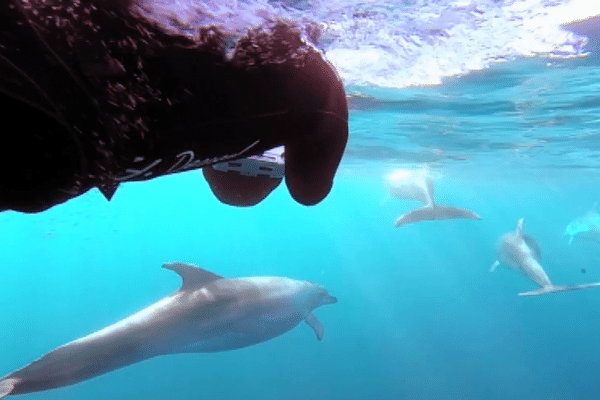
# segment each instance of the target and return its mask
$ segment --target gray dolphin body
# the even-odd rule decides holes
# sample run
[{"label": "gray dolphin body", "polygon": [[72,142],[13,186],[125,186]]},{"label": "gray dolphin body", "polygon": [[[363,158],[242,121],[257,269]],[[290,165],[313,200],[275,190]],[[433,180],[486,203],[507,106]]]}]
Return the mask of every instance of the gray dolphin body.
[{"label": "gray dolphin body", "polygon": [[240,348],[269,340],[290,330],[305,320],[314,330],[319,340],[323,337],[323,328],[311,312],[319,306],[338,302],[319,284],[280,277],[259,277],[227,279],[189,264],[174,262],[162,266],[179,274],[183,280],[181,288],[173,294],[129,317],[94,333],[61,346],[28,365],[0,379],[0,398],[7,396],[51,389],[74,384],[100,375],[156,356],[179,353],[214,352]]},{"label": "gray dolphin body", "polygon": [[564,235],[569,235],[569,241],[568,243],[570,246],[575,238],[587,239],[600,242],[600,215],[598,212],[598,205],[596,202],[592,209],[585,215],[574,220],[569,223],[565,230]]},{"label": "gray dolphin body", "polygon": [[437,205],[433,199],[435,187],[433,179],[427,169],[423,168],[415,171],[405,170],[397,170],[390,174],[387,179],[388,189],[391,196],[403,200],[417,200],[423,202],[424,206],[408,212],[396,219],[395,226],[398,227],[411,223],[428,220],[441,220],[461,218],[480,220],[481,216],[467,209],[461,208]]},{"label": "gray dolphin body", "polygon": [[533,296],[557,292],[578,290],[596,287],[600,287],[600,282],[587,284],[575,285],[554,285],[540,264],[541,256],[540,248],[532,237],[523,233],[523,218],[518,221],[516,231],[508,233],[502,236],[499,242],[497,254],[497,259],[491,266],[490,271],[493,272],[501,263],[516,270],[528,279],[542,288],[532,291],[519,293],[518,296]]}]

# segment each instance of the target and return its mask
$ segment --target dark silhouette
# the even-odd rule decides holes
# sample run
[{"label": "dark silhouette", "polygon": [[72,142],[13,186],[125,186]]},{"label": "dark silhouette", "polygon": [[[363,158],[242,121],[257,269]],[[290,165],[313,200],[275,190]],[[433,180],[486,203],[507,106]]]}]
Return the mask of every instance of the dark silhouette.
[{"label": "dark silhouette", "polygon": [[[282,144],[285,148],[285,181],[292,197],[304,205],[316,204],[328,194],[347,141],[348,129],[347,103],[342,83],[333,68],[319,52],[302,40],[299,30],[286,22],[273,22],[249,31],[237,41],[232,57],[226,57],[225,36],[213,27],[202,28],[198,39],[169,33],[135,12],[127,1],[8,0],[0,3],[0,104],[4,118],[3,142],[0,146],[0,211],[8,209],[31,213],[45,210],[97,187],[109,201],[121,182],[147,180],[162,175],[205,167],[225,161],[257,155]],[[251,205],[261,200],[282,180],[265,177],[241,178],[234,172],[220,173],[207,168],[204,173],[217,197],[230,204]]]}]

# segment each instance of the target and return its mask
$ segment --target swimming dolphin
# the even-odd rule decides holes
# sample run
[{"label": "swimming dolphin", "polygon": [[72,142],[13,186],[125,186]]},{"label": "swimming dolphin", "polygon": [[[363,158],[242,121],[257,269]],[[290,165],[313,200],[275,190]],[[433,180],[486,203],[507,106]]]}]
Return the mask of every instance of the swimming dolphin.
[{"label": "swimming dolphin", "polygon": [[569,235],[569,240],[568,244],[571,245],[575,237],[600,241],[600,215],[597,209],[597,203],[595,203],[592,209],[585,215],[576,219],[569,223],[565,230],[564,235]]},{"label": "swimming dolphin", "polygon": [[539,263],[541,259],[541,252],[539,246],[533,238],[523,232],[523,218],[518,221],[516,230],[503,235],[500,239],[497,252],[499,258],[491,265],[490,272],[493,272],[501,263],[516,270],[528,279],[541,287],[540,289],[532,291],[519,293],[518,296],[533,296],[557,292],[578,290],[596,287],[600,287],[600,282],[580,285],[556,285],[552,284],[547,274]]},{"label": "swimming dolphin", "polygon": [[423,202],[424,206],[408,212],[402,215],[396,220],[395,224],[396,228],[406,224],[427,220],[440,220],[460,218],[464,218],[478,220],[482,219],[479,215],[469,210],[462,208],[443,206],[435,204],[433,199],[434,191],[434,183],[433,179],[425,167],[415,171],[398,169],[388,175],[386,181],[390,195],[401,200],[417,200]]},{"label": "swimming dolphin", "polygon": [[0,399],[7,396],[51,389],[74,384],[123,367],[157,356],[178,353],[214,352],[241,348],[265,341],[285,333],[304,321],[314,330],[319,340],[323,338],[323,327],[311,312],[317,307],[338,302],[321,285],[282,277],[257,277],[228,279],[186,263],[174,262],[162,266],[179,274],[184,282],[179,290],[133,315],[94,333],[61,346],[21,369],[11,373],[0,380]]}]

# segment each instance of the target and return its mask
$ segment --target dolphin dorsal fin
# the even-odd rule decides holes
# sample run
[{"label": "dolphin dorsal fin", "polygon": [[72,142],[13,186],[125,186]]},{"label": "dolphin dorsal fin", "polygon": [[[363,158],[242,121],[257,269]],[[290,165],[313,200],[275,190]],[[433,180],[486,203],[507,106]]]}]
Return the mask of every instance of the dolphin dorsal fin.
[{"label": "dolphin dorsal fin", "polygon": [[223,277],[201,268],[194,265],[182,262],[171,262],[163,264],[163,268],[171,270],[175,272],[181,276],[183,282],[180,291],[184,291],[200,289],[210,283],[223,278]]},{"label": "dolphin dorsal fin", "polygon": [[429,201],[427,205],[433,207],[431,208],[435,207],[434,195],[435,191],[435,186],[433,178],[431,176],[427,175],[425,179],[428,193]]},{"label": "dolphin dorsal fin", "polygon": [[517,223],[516,234],[521,237],[523,236],[523,218],[521,218]]}]

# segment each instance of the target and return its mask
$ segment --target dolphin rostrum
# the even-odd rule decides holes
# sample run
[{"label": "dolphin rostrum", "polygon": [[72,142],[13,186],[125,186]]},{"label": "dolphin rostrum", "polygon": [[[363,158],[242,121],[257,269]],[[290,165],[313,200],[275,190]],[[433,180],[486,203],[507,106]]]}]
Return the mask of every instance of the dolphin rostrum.
[{"label": "dolphin rostrum", "polygon": [[523,232],[523,218],[518,221],[516,231],[504,234],[500,239],[497,252],[498,259],[491,266],[490,271],[493,272],[501,263],[516,270],[528,279],[541,287],[540,289],[519,293],[518,296],[533,296],[564,291],[571,291],[596,287],[600,287],[600,282],[577,285],[556,285],[552,284],[547,274],[539,263],[541,260],[541,252],[539,246],[533,238]]},{"label": "dolphin rostrum", "polygon": [[388,175],[386,181],[390,195],[402,200],[417,200],[423,202],[424,206],[408,212],[402,215],[396,220],[395,224],[396,228],[406,224],[427,220],[440,220],[460,218],[479,220],[482,218],[479,215],[469,210],[462,208],[443,206],[435,204],[433,199],[434,191],[434,181],[427,168],[422,168],[418,170],[406,170],[398,169]]},{"label": "dolphin rostrum", "polygon": [[181,275],[183,283],[178,291],[131,316],[94,333],[61,346],[28,365],[0,379],[0,398],[7,396],[51,389],[74,384],[123,367],[157,356],[178,353],[215,352],[246,347],[281,335],[304,321],[314,330],[319,340],[323,338],[323,327],[311,312],[317,307],[338,302],[321,285],[282,277],[258,277],[227,279],[187,263],[173,262],[162,266]]}]

